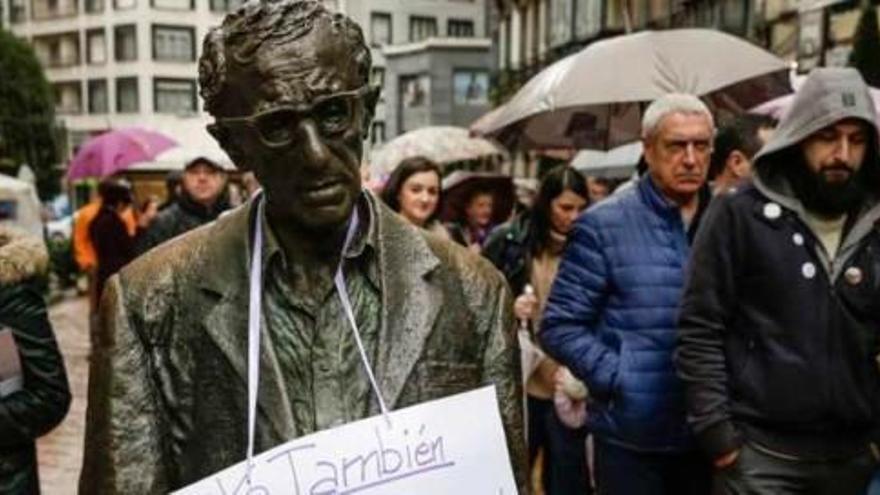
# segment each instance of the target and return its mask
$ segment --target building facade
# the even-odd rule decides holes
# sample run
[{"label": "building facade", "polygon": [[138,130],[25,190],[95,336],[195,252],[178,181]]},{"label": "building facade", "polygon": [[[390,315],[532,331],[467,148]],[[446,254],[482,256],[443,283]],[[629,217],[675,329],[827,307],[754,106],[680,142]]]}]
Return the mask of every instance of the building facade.
[{"label": "building facade", "polygon": [[526,81],[549,64],[597,40],[629,32],[646,29],[663,29],[677,27],[703,27],[722,30],[743,37],[751,36],[755,28],[755,0],[494,0],[491,18],[496,19],[489,31],[496,48],[493,54],[496,70],[493,75],[493,103],[502,103]]},{"label": "building facade", "polygon": [[[857,0],[757,0],[757,10],[760,21],[760,28],[757,34],[757,41],[778,55],[797,64],[798,72],[806,72],[817,66],[846,66],[850,54],[856,29],[861,13],[862,2]],[[872,0],[872,4],[880,19],[880,1]]]},{"label": "building facade", "polygon": [[428,125],[452,125],[465,126],[489,108],[488,96],[490,56],[490,41],[487,36],[487,0],[335,0],[336,8],[350,16],[361,25],[372,50],[373,64],[373,83],[383,88],[370,136],[370,147],[376,148],[401,133]]},{"label": "building facade", "polygon": [[15,35],[31,43],[54,91],[57,118],[67,137],[66,150],[71,153],[90,136],[112,129],[136,125],[159,131],[173,137],[183,145],[199,149],[217,147],[205,128],[210,121],[198,94],[197,61],[201,53],[202,40],[209,28],[220,24],[226,13],[240,6],[242,0],[1,0],[3,22]]}]

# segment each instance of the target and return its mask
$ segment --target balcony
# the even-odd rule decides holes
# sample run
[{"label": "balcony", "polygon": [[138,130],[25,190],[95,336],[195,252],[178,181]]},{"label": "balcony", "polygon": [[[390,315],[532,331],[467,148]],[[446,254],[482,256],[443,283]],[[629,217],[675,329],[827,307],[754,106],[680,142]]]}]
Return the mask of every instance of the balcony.
[{"label": "balcony", "polygon": [[34,37],[33,42],[33,46],[38,58],[44,67],[53,69],[78,66],[81,62],[79,36],[77,32],[71,32],[58,35],[42,36]]},{"label": "balcony", "polygon": [[77,81],[58,83],[53,85],[53,89],[55,101],[55,111],[59,114],[78,114],[82,113],[83,107],[82,102],[81,83]]},{"label": "balcony", "polygon": [[50,20],[72,17],[76,16],[78,12],[78,5],[77,0],[32,0],[31,7],[32,18],[37,21]]}]

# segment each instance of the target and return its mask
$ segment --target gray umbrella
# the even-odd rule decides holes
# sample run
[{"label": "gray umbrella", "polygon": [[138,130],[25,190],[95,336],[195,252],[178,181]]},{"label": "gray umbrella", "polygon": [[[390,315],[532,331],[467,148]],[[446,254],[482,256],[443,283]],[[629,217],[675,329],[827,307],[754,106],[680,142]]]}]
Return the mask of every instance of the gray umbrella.
[{"label": "gray umbrella", "polygon": [[626,178],[632,175],[643,152],[643,147],[640,140],[632,143],[615,148],[606,152],[587,149],[579,151],[572,160],[571,166],[587,176],[611,178]]},{"label": "gray umbrella", "polygon": [[581,51],[556,62],[535,76],[488,121],[484,120],[472,132],[495,138],[507,146],[525,149],[544,148],[578,148],[609,149],[639,139],[641,112],[645,104],[671,92],[682,92],[701,96],[717,111],[740,113],[761,103],[791,92],[787,63],[763,49],[730,35],[718,31],[702,29],[681,29],[662,31],[645,31],[593,43]]}]

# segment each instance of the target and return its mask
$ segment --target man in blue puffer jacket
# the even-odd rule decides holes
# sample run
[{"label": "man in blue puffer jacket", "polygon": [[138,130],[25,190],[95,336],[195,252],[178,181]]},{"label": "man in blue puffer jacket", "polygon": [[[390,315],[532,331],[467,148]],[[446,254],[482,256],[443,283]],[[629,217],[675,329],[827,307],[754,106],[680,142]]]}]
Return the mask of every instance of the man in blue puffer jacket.
[{"label": "man in blue puffer jacket", "polygon": [[595,436],[595,473],[599,494],[704,495],[710,492],[711,466],[697,451],[686,422],[683,388],[675,373],[672,358],[676,340],[677,310],[684,282],[684,272],[691,240],[709,195],[705,184],[714,131],[712,115],[700,100],[690,95],[671,94],[654,101],[645,112],[641,129],[648,171],[634,187],[591,208],[579,219],[567,246],[545,310],[540,338],[547,352],[585,382],[590,390],[588,425]]}]

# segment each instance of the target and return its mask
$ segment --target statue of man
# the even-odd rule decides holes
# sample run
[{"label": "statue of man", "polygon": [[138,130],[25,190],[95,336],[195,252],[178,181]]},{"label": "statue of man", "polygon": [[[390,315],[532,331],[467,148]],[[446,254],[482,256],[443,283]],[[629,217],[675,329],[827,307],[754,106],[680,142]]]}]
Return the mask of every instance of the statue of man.
[{"label": "statue of man", "polygon": [[101,303],[101,332],[92,356],[85,457],[80,487],[82,493],[119,494],[168,493],[244,460],[247,440],[249,269],[255,232],[261,229],[262,323],[255,452],[260,452],[301,436],[380,413],[380,409],[333,277],[340,266],[364,351],[384,401],[391,410],[494,383],[511,459],[520,487],[525,479],[520,376],[510,297],[502,277],[489,263],[452,244],[409,227],[362,187],[359,171],[362,150],[379,92],[368,85],[372,57],[357,24],[311,0],[251,1],[226,17],[222,25],[208,33],[200,61],[201,94],[215,122],[208,129],[241,170],[255,173],[265,192],[214,222],[157,247],[109,281]]}]

